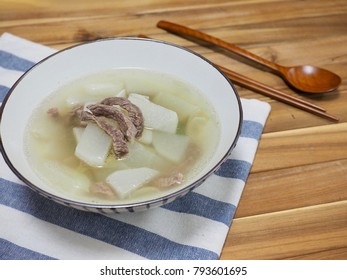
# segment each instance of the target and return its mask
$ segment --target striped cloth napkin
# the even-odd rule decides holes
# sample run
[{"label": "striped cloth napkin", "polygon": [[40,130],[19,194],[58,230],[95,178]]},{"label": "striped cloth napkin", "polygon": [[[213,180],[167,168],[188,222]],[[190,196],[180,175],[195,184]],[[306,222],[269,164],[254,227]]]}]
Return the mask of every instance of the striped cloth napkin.
[{"label": "striped cloth napkin", "polygon": [[[269,104],[256,100],[242,99],[244,114],[242,133],[235,149],[225,163],[199,187],[184,197],[166,205],[143,212],[107,215],[85,212],[61,205],[42,197],[24,185],[8,168],[1,155],[0,160],[0,259],[63,259],[67,260],[104,259],[218,259],[230,227],[254,158],[263,127],[270,111]],[[54,50],[4,32],[0,38],[0,102],[2,102],[9,89],[22,74],[36,62],[53,53]]]}]

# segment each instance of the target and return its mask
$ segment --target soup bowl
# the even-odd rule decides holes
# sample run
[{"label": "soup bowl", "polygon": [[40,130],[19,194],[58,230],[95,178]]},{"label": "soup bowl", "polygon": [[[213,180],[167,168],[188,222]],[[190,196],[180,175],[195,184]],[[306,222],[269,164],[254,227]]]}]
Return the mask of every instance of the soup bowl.
[{"label": "soup bowl", "polygon": [[[161,41],[149,39],[124,37],[99,40],[78,45],[59,51],[36,64],[23,75],[11,88],[2,105],[0,113],[1,121],[1,137],[0,148],[5,161],[17,177],[33,190],[46,198],[65,205],[79,209],[94,212],[111,213],[132,212],[144,210],[170,202],[185,195],[198,186],[219,167],[231,152],[236,144],[240,133],[242,120],[242,111],[240,99],[231,82],[221,71],[204,57],[180,46]],[[79,199],[60,192],[56,188],[46,184],[33,169],[26,155],[24,139],[28,121],[33,112],[47,96],[64,85],[86,75],[111,69],[129,67],[148,69],[176,77],[198,89],[214,107],[220,126],[220,136],[212,156],[206,164],[190,180],[169,192],[160,196],[132,202],[118,203],[113,202],[97,203],[84,199]]]}]

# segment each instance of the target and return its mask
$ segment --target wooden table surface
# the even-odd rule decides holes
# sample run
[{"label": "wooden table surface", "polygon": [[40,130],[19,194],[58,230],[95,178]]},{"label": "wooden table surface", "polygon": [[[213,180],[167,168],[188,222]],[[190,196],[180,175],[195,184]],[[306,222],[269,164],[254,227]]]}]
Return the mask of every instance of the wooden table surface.
[{"label": "wooden table surface", "polygon": [[209,0],[200,1],[190,0],[140,0],[134,1],[56,0],[0,0],[0,34],[7,32],[59,49],[78,43],[99,38],[121,36],[135,36],[142,33],[152,37],[183,45],[203,55],[212,61],[266,84],[294,95],[300,96],[287,87],[280,78],[251,65],[235,56],[211,47],[198,45],[157,28],[156,23],[160,20],[168,20],[195,28],[236,44],[270,60],[285,65],[311,64],[331,70],[341,76],[342,84],[337,91],[316,96],[305,95],[306,98],[325,108],[330,113],[340,118],[340,123],[334,123],[237,86],[240,96],[244,98],[256,98],[271,103],[272,110],[264,130],[252,169],[220,259],[347,259],[347,60],[347,0],[251,0],[247,1]]}]

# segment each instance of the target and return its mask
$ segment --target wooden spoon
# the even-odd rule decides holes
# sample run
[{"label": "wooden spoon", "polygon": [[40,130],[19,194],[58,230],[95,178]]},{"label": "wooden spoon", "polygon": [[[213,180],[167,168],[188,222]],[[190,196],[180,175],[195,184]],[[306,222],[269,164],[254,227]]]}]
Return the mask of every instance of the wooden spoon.
[{"label": "wooden spoon", "polygon": [[179,35],[185,35],[190,37],[199,39],[225,49],[233,53],[235,53],[245,58],[262,65],[275,72],[281,77],[290,85],[300,91],[307,93],[320,93],[332,91],[338,88],[341,82],[341,78],[337,75],[327,70],[313,66],[306,65],[302,66],[285,67],[269,61],[254,54],[235,45],[197,30],[177,24],[166,21],[159,21],[157,25],[160,28]]}]

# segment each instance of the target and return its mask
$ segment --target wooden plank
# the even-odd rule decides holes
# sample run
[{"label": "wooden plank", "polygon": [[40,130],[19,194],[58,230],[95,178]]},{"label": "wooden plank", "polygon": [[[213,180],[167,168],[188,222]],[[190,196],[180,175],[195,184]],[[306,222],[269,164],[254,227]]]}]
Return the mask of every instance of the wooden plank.
[{"label": "wooden plank", "polygon": [[252,172],[260,172],[278,169],[301,166],[305,165],[331,161],[347,159],[347,122],[338,124],[323,126],[316,128],[306,128],[281,132],[264,134],[260,142],[257,154],[252,168]]},{"label": "wooden plank", "polygon": [[346,260],[347,256],[347,247],[342,247],[344,248],[335,248],[327,250],[323,250],[319,252],[308,253],[304,256],[301,255],[288,258],[286,259],[297,260],[305,260],[303,259],[310,260]]},{"label": "wooden plank", "polygon": [[339,258],[347,258],[346,250],[347,246],[347,201],[325,204],[261,215],[235,219],[230,230],[230,233],[225,244],[225,249],[221,255],[221,259],[283,259],[296,257],[302,259],[311,259],[315,257],[320,258],[320,252],[334,250],[339,250]]},{"label": "wooden plank", "polygon": [[347,201],[347,189],[345,185],[347,181],[347,160],[343,160],[333,161],[310,165],[269,171],[252,174],[249,177],[236,213],[235,217],[239,218],[293,209],[345,200]]}]

